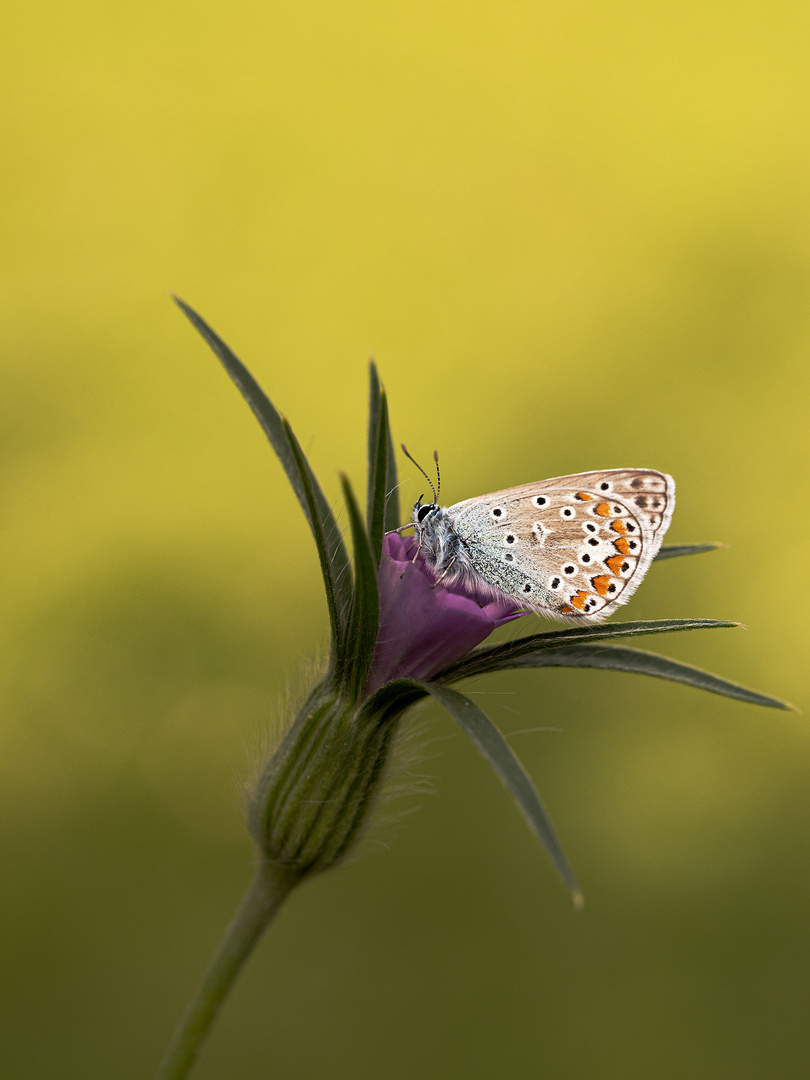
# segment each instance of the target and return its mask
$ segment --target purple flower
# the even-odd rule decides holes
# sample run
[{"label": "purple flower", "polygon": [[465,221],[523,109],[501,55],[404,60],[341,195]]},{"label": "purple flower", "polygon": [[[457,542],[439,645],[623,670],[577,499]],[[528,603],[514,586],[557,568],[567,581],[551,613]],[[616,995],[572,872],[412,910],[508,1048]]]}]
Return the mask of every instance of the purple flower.
[{"label": "purple flower", "polygon": [[495,629],[525,613],[517,610],[514,603],[495,600],[481,601],[458,586],[437,585],[420,553],[414,561],[415,541],[393,532],[385,535],[378,577],[380,616],[376,647],[366,690],[369,695],[386,682],[407,677],[430,679],[468,653]]}]

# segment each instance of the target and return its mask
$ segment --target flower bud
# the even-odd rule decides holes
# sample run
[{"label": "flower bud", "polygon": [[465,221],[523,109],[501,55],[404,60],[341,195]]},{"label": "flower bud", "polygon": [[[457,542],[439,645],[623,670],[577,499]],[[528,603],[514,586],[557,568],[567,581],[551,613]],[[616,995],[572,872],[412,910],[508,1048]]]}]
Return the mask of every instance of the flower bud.
[{"label": "flower bud", "polygon": [[398,717],[373,713],[360,703],[343,701],[327,681],[315,688],[260,777],[249,808],[249,829],[267,861],[296,870],[301,876],[333,866],[347,853],[365,820],[387,760]]}]

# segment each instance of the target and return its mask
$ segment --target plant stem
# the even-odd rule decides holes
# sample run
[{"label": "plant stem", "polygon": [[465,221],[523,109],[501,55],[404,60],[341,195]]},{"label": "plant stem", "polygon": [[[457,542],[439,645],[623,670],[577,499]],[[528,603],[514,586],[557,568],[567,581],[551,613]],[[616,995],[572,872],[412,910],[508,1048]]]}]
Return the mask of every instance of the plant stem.
[{"label": "plant stem", "polygon": [[297,873],[262,860],[250,886],[225,933],[223,940],[183,1018],[176,1029],[155,1076],[155,1080],[181,1080],[189,1074],[201,1046],[224,1000],[246,960],[299,878]]}]

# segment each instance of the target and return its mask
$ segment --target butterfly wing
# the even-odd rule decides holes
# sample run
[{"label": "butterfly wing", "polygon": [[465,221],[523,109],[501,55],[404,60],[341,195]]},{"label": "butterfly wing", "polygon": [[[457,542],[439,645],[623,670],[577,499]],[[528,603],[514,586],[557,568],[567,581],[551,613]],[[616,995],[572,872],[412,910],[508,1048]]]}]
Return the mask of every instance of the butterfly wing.
[{"label": "butterfly wing", "polygon": [[617,469],[559,477],[500,491],[451,506],[448,511],[484,592],[502,593],[539,613],[565,619],[599,621],[628,600],[641,581],[659,549],[675,508],[674,480],[666,474],[646,469]]}]

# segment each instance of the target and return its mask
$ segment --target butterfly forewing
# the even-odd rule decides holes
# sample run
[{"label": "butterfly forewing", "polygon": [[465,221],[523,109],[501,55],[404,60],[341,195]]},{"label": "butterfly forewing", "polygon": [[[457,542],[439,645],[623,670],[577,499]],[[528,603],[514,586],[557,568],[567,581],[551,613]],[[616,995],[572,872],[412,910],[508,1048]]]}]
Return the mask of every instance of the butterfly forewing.
[{"label": "butterfly forewing", "polygon": [[474,567],[485,583],[543,614],[576,620],[583,618],[599,621],[628,599],[642,579],[660,546],[674,510],[674,483],[668,475],[645,469],[618,469],[554,478],[490,494],[451,506],[448,513]]}]

